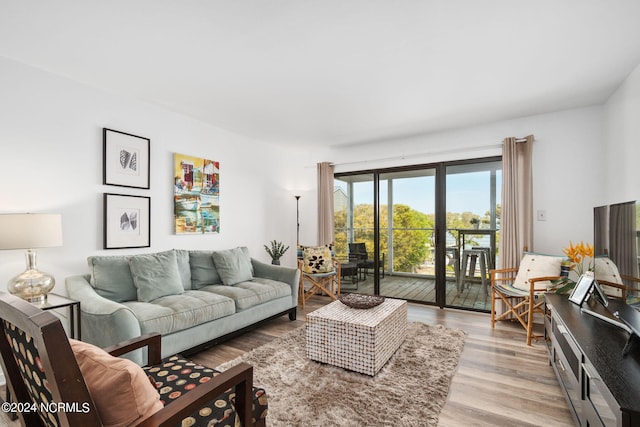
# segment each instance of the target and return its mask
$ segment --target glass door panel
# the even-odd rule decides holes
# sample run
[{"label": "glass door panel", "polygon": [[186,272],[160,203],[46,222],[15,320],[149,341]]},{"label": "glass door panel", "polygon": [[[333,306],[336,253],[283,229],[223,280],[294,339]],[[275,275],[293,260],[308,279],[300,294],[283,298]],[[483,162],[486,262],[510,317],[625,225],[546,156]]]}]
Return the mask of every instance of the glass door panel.
[{"label": "glass door panel", "polygon": [[491,299],[489,293],[489,270],[496,265],[497,251],[497,244],[499,240],[500,208],[498,202],[501,198],[501,161],[493,162],[471,163],[446,166],[446,253],[447,261],[446,304],[450,306],[470,308],[480,310],[489,310]]},{"label": "glass door panel", "polygon": [[435,169],[423,168],[421,169],[383,173],[379,173],[379,198],[380,214],[379,229],[380,243],[379,260],[380,294],[385,296],[423,302],[436,303],[435,278],[435,242],[434,238],[435,222]]},{"label": "glass door panel", "polygon": [[374,174],[353,174],[334,178],[334,210],[335,252],[342,265],[341,281],[342,289],[346,292],[354,292],[375,295],[375,284],[373,280],[367,280],[367,262],[372,258],[374,251]]}]

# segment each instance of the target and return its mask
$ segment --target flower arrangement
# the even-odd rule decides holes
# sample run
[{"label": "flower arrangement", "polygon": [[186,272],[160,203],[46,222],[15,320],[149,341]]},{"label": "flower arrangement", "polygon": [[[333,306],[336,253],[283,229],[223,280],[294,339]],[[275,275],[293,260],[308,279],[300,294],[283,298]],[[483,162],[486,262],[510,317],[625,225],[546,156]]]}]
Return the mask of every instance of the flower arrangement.
[{"label": "flower arrangement", "polygon": [[[594,266],[594,249],[593,245],[582,242],[574,246],[571,240],[569,246],[563,250],[563,253],[571,260],[572,264],[569,269],[575,271],[578,276],[581,276],[584,272],[593,270]],[[589,260],[586,264],[586,270],[585,267],[585,262],[589,257]]]},{"label": "flower arrangement", "polygon": [[[594,265],[594,249],[593,245],[581,242],[576,245],[575,246],[571,240],[569,246],[563,249],[563,253],[568,257],[570,263],[569,267],[569,271],[575,271],[578,277],[587,271],[593,271]],[[559,294],[567,294],[575,287],[576,282],[568,277],[563,277],[560,279],[552,281],[553,285],[551,290]]]},{"label": "flower arrangement", "polygon": [[278,264],[280,259],[289,248],[289,246],[285,246],[282,242],[279,242],[273,239],[270,243],[270,247],[264,244],[265,251],[271,256],[273,264]]}]

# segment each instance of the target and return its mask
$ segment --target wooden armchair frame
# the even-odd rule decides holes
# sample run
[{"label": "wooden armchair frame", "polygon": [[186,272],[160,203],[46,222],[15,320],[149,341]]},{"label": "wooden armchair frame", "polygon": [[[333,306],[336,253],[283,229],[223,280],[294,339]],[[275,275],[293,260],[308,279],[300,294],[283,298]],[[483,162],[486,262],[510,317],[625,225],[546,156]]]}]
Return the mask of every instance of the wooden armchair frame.
[{"label": "wooden armchair frame", "polygon": [[[298,260],[298,266],[300,270],[299,297],[301,307],[304,308],[305,304],[311,297],[313,295],[319,292],[327,295],[334,300],[337,300],[336,293],[339,297],[341,290],[341,264],[339,260],[335,258],[332,258],[332,262],[334,270],[332,272],[326,273],[312,274],[304,272],[303,260]],[[311,282],[311,287],[307,290],[305,290],[305,281]]]},{"label": "wooden armchair frame", "polygon": [[[539,313],[544,314],[544,298],[542,296],[536,300],[537,295],[545,292],[548,288],[535,285],[539,282],[542,282],[559,279],[559,276],[529,278],[530,287],[528,292],[514,288],[508,284],[514,281],[519,268],[508,268],[504,269],[494,269],[490,270],[491,293],[491,327],[494,328],[497,321],[510,320],[517,320],[526,331],[527,335],[526,341],[527,345],[531,345],[531,339],[537,340],[543,336],[533,334],[533,318],[535,313]],[[506,306],[506,310],[502,313],[497,315],[495,307],[497,301],[502,301]]]},{"label": "wooden armchair frame", "polygon": [[[61,426],[103,426],[100,418],[78,365],[61,322],[56,316],[12,295],[0,293],[0,317],[32,337],[54,402],[72,403],[76,402],[80,405],[89,405],[89,411],[62,411],[57,414]],[[234,405],[243,426],[252,424],[252,403],[253,369],[249,364],[241,363],[174,400],[162,409],[141,422],[139,426],[177,426],[185,418],[232,387],[236,386],[236,395]],[[7,380],[8,391],[16,402],[33,404],[19,366],[14,356],[14,351],[4,332],[0,335],[0,350],[2,363]],[[155,365],[161,363],[161,338],[159,334],[149,334],[105,348],[107,352],[116,357],[143,347],[148,347],[148,363]],[[18,416],[23,426],[35,427],[46,426],[36,412],[19,412]],[[265,419],[257,421],[257,425],[265,426]]]}]

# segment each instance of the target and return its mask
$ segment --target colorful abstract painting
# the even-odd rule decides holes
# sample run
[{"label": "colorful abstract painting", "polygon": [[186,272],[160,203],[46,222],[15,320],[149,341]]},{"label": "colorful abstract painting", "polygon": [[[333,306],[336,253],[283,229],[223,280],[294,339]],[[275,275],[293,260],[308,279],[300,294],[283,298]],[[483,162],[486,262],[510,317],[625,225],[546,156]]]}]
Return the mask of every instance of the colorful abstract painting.
[{"label": "colorful abstract painting", "polygon": [[174,153],[174,196],[175,230],[176,234],[208,234],[220,232],[219,180],[220,179],[219,162],[197,157]]}]

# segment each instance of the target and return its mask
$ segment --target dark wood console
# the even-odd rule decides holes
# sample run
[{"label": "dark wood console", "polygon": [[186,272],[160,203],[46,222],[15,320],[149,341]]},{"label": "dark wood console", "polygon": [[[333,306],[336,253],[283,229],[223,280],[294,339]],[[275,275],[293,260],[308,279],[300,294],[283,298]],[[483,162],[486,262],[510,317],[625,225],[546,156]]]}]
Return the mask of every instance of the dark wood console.
[{"label": "dark wood console", "polygon": [[[577,426],[640,426],[640,342],[634,343],[626,356],[621,355],[630,333],[614,325],[581,311],[580,307],[568,301],[566,296],[546,294],[545,337],[551,363],[566,397]],[[611,300],[608,308],[613,313],[623,302]],[[591,309],[606,314],[606,309],[590,302]]]}]

